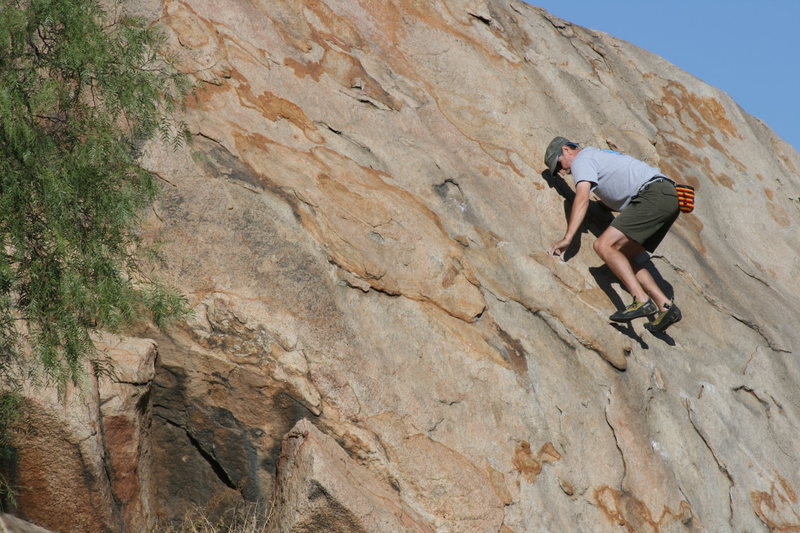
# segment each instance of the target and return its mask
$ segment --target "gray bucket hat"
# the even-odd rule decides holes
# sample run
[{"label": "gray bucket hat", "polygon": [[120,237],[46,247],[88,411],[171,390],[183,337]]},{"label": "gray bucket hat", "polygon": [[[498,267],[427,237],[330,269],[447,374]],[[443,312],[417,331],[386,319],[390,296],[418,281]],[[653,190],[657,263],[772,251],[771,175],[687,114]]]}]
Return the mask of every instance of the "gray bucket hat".
[{"label": "gray bucket hat", "polygon": [[551,174],[555,174],[559,156],[562,154],[562,147],[566,145],[574,146],[578,146],[577,144],[570,141],[566,137],[557,136],[551,141],[546,150],[544,161],[548,168]]}]

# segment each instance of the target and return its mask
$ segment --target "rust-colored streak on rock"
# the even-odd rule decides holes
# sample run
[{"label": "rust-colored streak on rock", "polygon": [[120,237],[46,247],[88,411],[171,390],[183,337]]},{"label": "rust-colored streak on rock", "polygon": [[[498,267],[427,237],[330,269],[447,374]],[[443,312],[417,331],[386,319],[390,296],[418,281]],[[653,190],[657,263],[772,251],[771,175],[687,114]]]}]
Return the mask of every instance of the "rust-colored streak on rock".
[{"label": "rust-colored streak on rock", "polygon": [[[102,480],[97,479],[98,472],[85,463],[78,446],[70,441],[70,435],[56,415],[41,406],[31,403],[24,406],[25,427],[11,427],[12,445],[17,452],[16,478],[12,480],[15,485],[18,503],[16,511],[20,516],[47,528],[62,531],[100,532],[113,530],[116,526],[108,496],[102,488]],[[71,502],[72,507],[54,506],[52,502]]]},{"label": "rust-colored streak on rock", "polygon": [[220,22],[201,16],[193,6],[182,0],[165,0],[161,20],[168,26],[182,46],[177,53],[177,65],[179,70],[213,85],[221,85],[223,80],[231,77],[231,60],[238,60],[257,65],[267,70],[271,68],[268,51],[250,42],[239,38],[240,30]]},{"label": "rust-colored streak on rock", "polygon": [[298,105],[281,98],[270,92],[266,91],[257,97],[255,102],[265,117],[272,121],[276,121],[282,118],[288,120],[303,130],[309,129],[316,130],[316,128]]},{"label": "rust-colored streak on rock", "polygon": [[544,463],[549,463],[557,461],[561,459],[561,455],[557,452],[551,442],[545,443],[539,450],[535,457],[531,451],[530,443],[526,441],[522,441],[516,448],[512,463],[515,469],[522,474],[529,483],[535,482],[536,478],[541,472]]},{"label": "rust-colored streak on rock", "polygon": [[[136,474],[137,457],[133,455],[118,457],[112,457],[110,461],[113,469],[115,496],[125,502],[134,501],[140,488]],[[103,419],[104,433],[107,445],[110,449],[123,450],[129,447],[130,443],[134,442],[134,437],[138,436],[133,428],[129,417],[121,416],[110,416]],[[128,451],[139,452],[134,448]]]},{"label": "rust-colored streak on rock", "polygon": [[520,375],[524,375],[528,372],[527,353],[519,340],[514,338],[505,331],[493,320],[489,317],[491,321],[491,334],[486,336],[486,343],[492,346],[499,352],[507,367],[511,368]]},{"label": "rust-colored streak on rock", "polygon": [[[661,168],[670,176],[674,176],[677,181],[688,181],[690,185],[697,187],[699,183],[696,179],[691,176],[684,177],[684,171],[690,168],[690,163],[694,163],[696,167],[700,167],[703,172],[712,182],[726,187],[733,190],[734,182],[728,176],[723,173],[715,173],[712,168],[710,159],[706,157],[701,157],[678,142],[666,141],[659,144],[659,154],[668,160],[660,163]],[[693,179],[696,183],[691,183]]]},{"label": "rust-colored streak on rock", "polygon": [[513,497],[506,483],[505,476],[490,466],[487,469],[489,478],[495,493],[503,505],[510,505],[513,501]]},{"label": "rust-colored streak on rock", "polygon": [[764,191],[767,198],[767,210],[774,221],[779,225],[783,227],[789,227],[791,224],[791,220],[786,210],[775,202],[775,194],[773,190],[768,187],[764,187]]},{"label": "rust-colored streak on rock", "polygon": [[707,250],[701,236],[704,227],[703,223],[699,217],[692,213],[690,214],[682,214],[680,215],[675,227],[681,236],[686,239],[690,246],[701,255],[705,256]]},{"label": "rust-colored streak on rock", "polygon": [[692,509],[688,502],[681,500],[678,511],[674,511],[665,505],[658,519],[653,516],[652,512],[645,503],[629,494],[607,486],[602,486],[594,490],[594,501],[608,520],[613,524],[622,526],[630,533],[660,533],[663,528],[675,522],[686,524],[695,519]]},{"label": "rust-colored streak on rock", "polygon": [[[703,97],[691,92],[682,84],[676,81],[671,81],[663,88],[663,105],[673,108],[671,114],[679,114],[685,111],[695,122],[695,145],[701,148],[704,144],[699,135],[710,135],[705,141],[724,153],[725,151],[712,135],[717,131],[727,137],[742,138],[735,126],[728,117],[723,106],[717,99],[710,97]],[[685,123],[681,118],[681,124],[686,127]],[[686,130],[693,131],[688,126]]]},{"label": "rust-colored streak on rock", "polygon": [[221,101],[220,96],[232,90],[231,86],[227,84],[214,85],[212,84],[204,84],[192,93],[187,100],[187,106],[201,110],[205,112],[215,111],[216,102]]},{"label": "rust-colored streak on rock", "polygon": [[[736,165],[737,169],[742,172],[746,171],[746,166],[736,159],[718,139],[720,133],[724,140],[731,138],[741,139],[742,137],[718,100],[711,97],[702,97],[690,91],[683,85],[675,81],[670,81],[663,89],[662,100],[647,102],[648,113],[655,124],[659,125],[666,135],[682,138],[696,148],[702,148],[709,146],[721,153],[727,159]],[[688,168],[685,162],[698,164],[712,181],[733,190],[734,182],[730,177],[722,173],[716,173],[712,170],[710,159],[700,157],[687,148],[675,142],[665,140],[656,146],[660,155],[671,160],[680,170]],[[679,125],[674,124],[675,119]]]},{"label": "rust-colored streak on rock", "polygon": [[773,482],[769,492],[761,491],[752,491],[750,494],[754,512],[769,528],[771,532],[783,533],[794,532],[800,532],[800,509],[796,492],[782,475],[776,473],[777,482]]},{"label": "rust-colored streak on rock", "polygon": [[767,209],[772,219],[779,225],[783,227],[789,227],[791,224],[791,220],[787,212],[780,206],[774,202],[768,201],[767,204]]},{"label": "rust-colored streak on rock", "polygon": [[165,0],[163,12],[162,21],[170,27],[178,37],[181,44],[190,48],[200,48],[211,43],[209,36],[214,35],[213,25],[208,21],[197,15],[196,11],[187,3],[182,1]]},{"label": "rust-colored streak on rock", "polygon": [[[276,18],[276,27],[286,43],[304,54],[309,53],[315,45],[323,50],[322,57],[316,61],[306,61],[293,57],[285,57],[284,64],[292,68],[296,76],[301,78],[310,77],[319,83],[323,75],[327,75],[347,90],[358,89],[365,95],[390,109],[399,110],[404,106],[388,93],[373,76],[368,73],[359,59],[352,54],[357,51],[361,51],[368,55],[370,51],[367,41],[353,24],[344,17],[338,15],[323,2],[316,0],[307,0],[303,2],[279,2],[278,12],[272,15]],[[309,20],[309,14],[313,16],[313,20]]]},{"label": "rust-colored streak on rock", "polygon": [[[287,44],[299,51],[305,53],[312,49],[312,42],[323,46],[329,42],[346,51],[365,48],[365,42],[357,28],[345,17],[339,15],[326,4],[320,0],[277,0],[270,5],[271,9],[268,15],[273,21],[277,30]],[[313,15],[314,21],[309,21],[307,12]]]}]

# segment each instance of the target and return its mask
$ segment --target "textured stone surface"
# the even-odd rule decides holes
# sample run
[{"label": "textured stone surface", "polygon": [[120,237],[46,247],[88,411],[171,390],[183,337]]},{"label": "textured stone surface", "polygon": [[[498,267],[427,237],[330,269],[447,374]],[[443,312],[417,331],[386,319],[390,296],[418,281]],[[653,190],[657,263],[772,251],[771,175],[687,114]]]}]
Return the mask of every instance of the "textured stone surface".
[{"label": "textured stone surface", "polygon": [[423,533],[434,531],[405,507],[398,493],[350,458],[342,448],[330,437],[325,435],[307,420],[301,420],[287,435],[282,444],[273,513],[270,518],[270,531],[279,532],[324,530],[331,533],[380,532],[411,532]]},{"label": "textured stone surface", "polygon": [[[152,143],[143,161],[162,178],[165,194],[146,226],[146,238],[165,241],[163,276],[186,292],[197,316],[157,339],[160,358],[153,391],[153,509],[164,519],[176,518],[197,505],[217,514],[241,500],[271,503],[282,438],[304,417],[337,444],[423,526],[439,532],[791,531],[800,528],[800,463],[796,439],[800,426],[799,315],[800,155],[724,94],[651,54],[607,35],[583,29],[516,0],[147,0],[135,9],[164,23],[179,64],[200,83],[185,115],[195,140],[178,152]],[[638,156],[698,190],[697,210],[680,218],[649,265],[674,294],[686,318],[663,335],[652,337],[638,322],[627,328],[610,325],[606,317],[628,298],[590,247],[612,216],[593,204],[585,230],[563,264],[544,252],[564,232],[571,188],[543,172],[543,150],[553,135]],[[311,469],[326,457],[326,446],[301,457],[298,468]],[[287,520],[293,501],[275,510]]]},{"label": "textured stone surface", "polygon": [[4,533],[49,533],[49,531],[33,524],[24,521],[14,516],[6,514],[0,514],[0,530]]},{"label": "textured stone surface", "polygon": [[[271,499],[280,438],[305,417],[399,495],[400,501],[436,531],[763,531],[798,528],[800,469],[795,438],[800,426],[798,299],[800,191],[799,155],[721,92],[627,42],[572,25],[522,2],[493,0],[374,1],[362,0],[246,1],[168,0],[159,11],[182,67],[201,83],[185,114],[195,141],[180,152],[151,145],[145,162],[164,179],[165,196],[148,225],[149,236],[166,241],[167,277],[190,295],[196,319],[159,339],[162,357],[156,388],[159,487],[183,487],[185,494],[165,488],[158,498],[162,514],[175,516],[191,502]],[[662,336],[609,324],[606,317],[628,297],[590,249],[612,216],[597,206],[565,264],[543,253],[563,233],[571,189],[543,172],[542,151],[555,134],[639,157],[698,189],[698,210],[681,218],[649,265],[674,293],[686,318]]]},{"label": "textured stone surface", "polygon": [[87,382],[80,388],[70,387],[61,394],[52,389],[32,388],[26,389],[21,421],[13,428],[14,459],[8,476],[17,492],[15,514],[54,531],[75,532],[147,531],[154,524],[150,498],[150,427],[152,419],[150,401],[156,351],[152,340],[101,335],[96,340],[105,372],[98,377],[87,367]]}]

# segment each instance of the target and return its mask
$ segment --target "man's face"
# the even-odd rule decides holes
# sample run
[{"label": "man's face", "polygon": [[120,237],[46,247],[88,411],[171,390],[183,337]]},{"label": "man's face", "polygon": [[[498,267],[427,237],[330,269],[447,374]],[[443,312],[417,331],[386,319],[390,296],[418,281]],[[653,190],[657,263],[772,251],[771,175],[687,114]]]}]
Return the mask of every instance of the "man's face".
[{"label": "man's face", "polygon": [[574,148],[566,145],[562,147],[562,153],[558,159],[559,164],[558,169],[558,174],[564,175],[570,171],[572,162],[579,151],[579,148]]}]

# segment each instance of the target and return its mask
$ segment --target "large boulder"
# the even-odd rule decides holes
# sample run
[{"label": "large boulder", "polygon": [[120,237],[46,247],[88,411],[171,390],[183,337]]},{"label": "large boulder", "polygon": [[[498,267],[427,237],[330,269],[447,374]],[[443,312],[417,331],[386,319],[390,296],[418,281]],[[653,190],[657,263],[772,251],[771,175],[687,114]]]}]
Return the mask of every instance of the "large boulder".
[{"label": "large boulder", "polygon": [[95,340],[100,356],[87,370],[87,381],[80,387],[70,386],[60,393],[56,388],[30,387],[25,390],[20,420],[12,428],[13,459],[5,473],[16,492],[14,513],[25,519],[55,531],[70,532],[102,532],[147,531],[154,525],[150,494],[151,482],[150,428],[152,419],[150,392],[155,368],[156,348],[152,340],[101,335]]},{"label": "large boulder", "polygon": [[369,470],[350,458],[334,439],[324,434],[305,418],[298,423],[284,438],[278,470],[276,491],[269,516],[269,531],[282,533],[293,531],[336,533],[376,532],[419,533],[430,532],[434,530],[406,507],[397,491],[375,477]]},{"label": "large boulder", "polygon": [[[174,517],[195,504],[224,508],[236,501],[271,502],[282,437],[301,419],[309,418],[435,531],[462,531],[760,531],[797,526],[800,465],[793,442],[800,426],[799,333],[791,317],[799,316],[800,155],[723,93],[643,50],[605,34],[581,28],[517,0],[350,1],[196,0],[149,2],[167,29],[179,65],[200,84],[184,114],[195,141],[179,151],[154,143],[143,161],[163,178],[164,196],[147,226],[147,237],[165,242],[165,277],[184,290],[197,313],[194,319],[158,339],[162,357],[155,388],[158,512]],[[698,190],[697,210],[681,217],[648,266],[684,310],[685,319],[663,335],[652,336],[638,324],[615,328],[606,317],[629,299],[590,246],[614,215],[593,204],[584,232],[564,264],[546,255],[546,247],[563,234],[572,192],[567,183],[544,172],[543,150],[554,135],[639,157]]]},{"label": "large boulder", "polygon": [[[153,513],[169,522],[200,506],[213,518],[246,500],[290,528],[344,508],[338,527],[370,528],[371,520],[411,520],[409,527],[444,532],[788,531],[800,528],[800,464],[795,443],[800,427],[800,329],[800,261],[800,155],[722,92],[629,43],[572,24],[518,0],[191,0],[149,0],[127,4],[164,25],[177,64],[199,84],[183,115],[194,141],[176,150],[157,141],[143,147],[143,163],[162,179],[164,195],[144,227],[143,238],[163,243],[161,275],[186,293],[196,315],[165,333],[147,332],[160,346],[152,393],[152,474],[136,473],[129,460],[140,451],[122,446],[123,461],[105,460],[98,422],[87,419],[80,434],[51,432],[53,443],[30,440],[28,466],[39,486],[76,486],[70,494],[86,515],[96,524],[122,524],[124,516],[148,516],[147,492]],[[680,305],[685,318],[662,335],[652,336],[637,322],[628,327],[610,325],[606,317],[630,298],[592,251],[592,244],[614,216],[597,205],[564,264],[545,252],[564,232],[572,188],[544,170],[543,150],[554,135],[635,155],[698,190],[697,209],[679,220],[647,265]],[[110,467],[104,490],[41,468],[57,450],[76,465],[83,456],[97,480]],[[49,405],[39,408],[39,425],[59,428],[61,412]],[[117,443],[138,426],[124,417],[112,433]],[[143,498],[116,503],[111,493]]]}]

